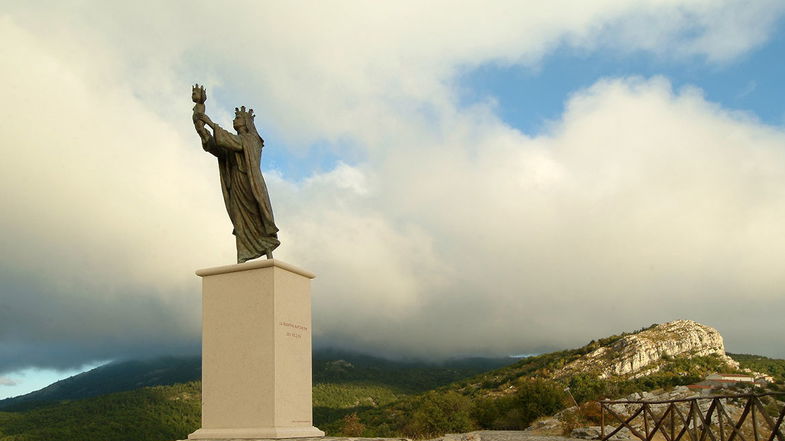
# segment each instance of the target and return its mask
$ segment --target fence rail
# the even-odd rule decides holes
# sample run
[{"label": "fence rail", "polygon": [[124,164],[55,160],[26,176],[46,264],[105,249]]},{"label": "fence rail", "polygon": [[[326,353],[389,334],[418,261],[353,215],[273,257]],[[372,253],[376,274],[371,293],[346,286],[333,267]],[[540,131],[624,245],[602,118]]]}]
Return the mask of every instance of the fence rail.
[{"label": "fence rail", "polygon": [[[601,413],[601,441],[607,441],[626,427],[632,435],[644,441],[652,441],[658,433],[666,441],[680,441],[686,435],[690,441],[758,441],[785,441],[783,422],[785,418],[785,406],[778,412],[778,416],[772,417],[767,412],[760,398],[768,396],[785,398],[785,393],[765,393],[761,394],[729,395],[658,401],[600,401]],[[729,400],[742,401],[746,402],[738,419],[730,415],[726,407]],[[634,410],[628,417],[611,408],[615,405],[633,405]],[[605,426],[606,414],[620,423],[613,430],[606,434]],[[698,403],[711,400],[705,412]]]}]

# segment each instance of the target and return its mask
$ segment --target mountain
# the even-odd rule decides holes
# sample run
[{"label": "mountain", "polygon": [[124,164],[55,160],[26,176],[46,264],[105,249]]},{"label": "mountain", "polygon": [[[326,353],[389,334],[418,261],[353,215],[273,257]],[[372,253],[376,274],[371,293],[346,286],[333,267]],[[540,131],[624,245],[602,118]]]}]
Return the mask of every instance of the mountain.
[{"label": "mountain", "polygon": [[[446,432],[459,433],[475,429],[524,430],[534,419],[555,413],[570,403],[626,396],[633,393],[693,384],[714,372],[739,373],[741,369],[757,369],[772,374],[785,367],[785,360],[774,360],[750,356],[738,362],[725,353],[722,337],[717,330],[693,321],[679,320],[593,341],[583,347],[526,358],[512,365],[481,374],[420,395],[406,397],[385,407],[370,409],[357,415],[365,436],[384,436],[435,437]],[[336,422],[322,428],[334,433],[340,433],[345,422]]]},{"label": "mountain", "polygon": [[390,360],[354,352],[331,349],[316,350],[313,359],[313,383],[358,383],[367,382],[386,385],[407,393],[421,392],[484,372],[514,363],[517,360],[509,357],[487,358],[476,357],[468,358],[457,358],[434,362],[427,362],[419,360]]},{"label": "mountain", "polygon": [[[151,383],[165,383],[175,380],[199,378],[199,357],[168,358],[154,360],[115,362],[56,383],[41,390],[5,401],[6,408],[0,411],[0,441],[61,441],[84,440],[118,441],[130,439],[137,441],[164,441],[184,438],[199,427],[201,382],[193,381],[177,384],[147,386]],[[435,363],[416,361],[393,361],[352,352],[327,349],[314,352],[314,386],[313,390],[314,420],[317,426],[326,425],[353,413],[390,404],[406,397],[513,362],[512,358],[464,358]],[[132,389],[103,395],[110,388],[127,388]]]},{"label": "mountain", "polygon": [[[536,418],[558,413],[571,403],[566,387],[578,402],[628,396],[662,396],[660,392],[643,393],[658,390],[671,394],[715,371],[730,373],[748,369],[772,375],[779,383],[773,387],[785,390],[785,361],[752,355],[726,355],[717,331],[694,322],[676,321],[592,341],[583,347],[526,358],[502,367],[494,366],[509,360],[454,360],[438,365],[408,361],[391,361],[349,352],[321,351],[314,356],[314,423],[331,436],[400,437],[433,438],[448,432],[460,433],[478,429],[524,429]],[[0,412],[0,441],[122,440],[161,441],[180,439],[198,427],[200,404],[200,385],[199,381],[182,384],[149,387],[72,401],[41,403],[24,411]],[[489,365],[493,370],[480,371]],[[586,403],[581,409],[592,409]]]},{"label": "mountain", "polygon": [[201,379],[201,362],[199,357],[190,357],[165,357],[153,359],[113,362],[56,382],[42,389],[20,396],[0,400],[0,410],[21,410],[45,403],[66,400],[75,400],[145,387],[183,383]]},{"label": "mountain", "polygon": [[[314,350],[313,371],[313,383],[355,383],[368,382],[390,386],[397,393],[412,393],[419,392],[509,364],[516,361],[508,357],[492,358],[466,358],[449,360],[437,363],[430,363],[419,361],[393,361],[353,352],[330,349]],[[21,396],[0,400],[0,410],[10,411],[27,409],[48,403],[66,400],[76,400],[146,387],[184,383],[201,379],[201,359],[197,356],[186,356],[112,362],[57,382],[39,390]]]}]

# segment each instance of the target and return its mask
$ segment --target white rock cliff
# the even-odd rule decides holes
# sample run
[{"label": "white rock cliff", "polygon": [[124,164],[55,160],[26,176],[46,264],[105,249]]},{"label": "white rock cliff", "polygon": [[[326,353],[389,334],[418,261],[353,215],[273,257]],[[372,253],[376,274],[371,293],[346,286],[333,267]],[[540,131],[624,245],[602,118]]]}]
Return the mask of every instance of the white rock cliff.
[{"label": "white rock cliff", "polygon": [[601,347],[563,367],[556,375],[557,377],[579,372],[598,371],[599,378],[607,378],[611,376],[638,376],[653,373],[658,369],[657,363],[663,356],[676,357],[689,357],[715,355],[721,358],[732,368],[738,368],[738,363],[726,355],[722,337],[717,330],[690,320],[678,320],[656,326],[638,333],[626,336],[608,346]]}]

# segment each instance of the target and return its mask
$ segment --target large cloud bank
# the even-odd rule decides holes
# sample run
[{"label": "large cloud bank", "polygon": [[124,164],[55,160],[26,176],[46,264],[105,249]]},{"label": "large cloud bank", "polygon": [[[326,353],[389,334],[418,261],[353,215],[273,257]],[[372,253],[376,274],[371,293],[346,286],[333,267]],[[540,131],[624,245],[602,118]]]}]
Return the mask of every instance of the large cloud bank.
[{"label": "large cloud bank", "polygon": [[232,261],[233,250],[212,159],[201,151],[189,120],[188,84],[201,79],[209,86],[208,112],[226,124],[231,106],[253,104],[262,128],[273,127],[293,155],[306,154],[310,143],[325,141],[350,159],[298,181],[272,169],[266,173],[284,245],[275,256],[315,271],[314,310],[316,341],[393,355],[436,356],[530,352],[577,345],[598,336],[677,318],[691,318],[719,328],[731,350],[785,356],[780,346],[785,226],[785,131],[707,102],[696,89],[673,90],[665,78],[612,78],[573,94],[563,116],[537,137],[522,133],[497,119],[492,102],[459,106],[457,74],[487,62],[533,65],[560,46],[727,63],[763,42],[784,9],[778,2],[600,1],[549,7],[500,2],[452,9],[451,3],[220,4],[168,4],[144,8],[126,4],[62,2],[46,6],[9,5],[0,19],[0,55],[14,65],[2,71],[3,160],[0,164],[0,275],[0,373],[28,366],[67,368],[98,359],[195,350],[199,335],[199,287],[193,269]]}]

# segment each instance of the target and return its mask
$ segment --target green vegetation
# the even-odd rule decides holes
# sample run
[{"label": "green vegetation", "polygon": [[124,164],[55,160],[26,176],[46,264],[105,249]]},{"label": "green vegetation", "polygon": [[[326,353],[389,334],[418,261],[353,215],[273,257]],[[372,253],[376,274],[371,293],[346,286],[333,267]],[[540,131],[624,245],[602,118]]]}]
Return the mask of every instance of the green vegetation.
[{"label": "green vegetation", "polygon": [[313,385],[313,412],[314,424],[318,427],[341,420],[347,416],[363,411],[394,402],[407,394],[403,391],[384,385],[361,382],[359,383],[319,383]]},{"label": "green vegetation", "polygon": [[[183,439],[200,426],[201,383],[197,381],[181,384],[153,386],[92,397],[97,393],[117,387],[130,388],[133,381],[149,385],[198,374],[199,359],[190,358],[116,363],[71,378],[22,399],[5,400],[6,408],[14,411],[0,412],[0,441],[161,441]],[[437,365],[415,362],[398,362],[344,352],[320,352],[315,353],[313,399],[315,425],[336,427],[331,433],[357,433],[366,430],[356,414],[389,405],[402,399],[508,363],[510,359],[487,359],[457,360]],[[88,398],[74,400],[80,393],[84,393]]]},{"label": "green vegetation", "polygon": [[[568,404],[563,385],[548,379],[555,370],[581,355],[582,349],[563,351],[523,359],[512,365],[456,382],[421,395],[406,396],[389,405],[358,412],[359,421],[364,427],[363,436],[394,437],[402,435],[417,438],[425,438],[444,433],[457,431],[456,426],[441,416],[444,411],[456,415],[455,420],[462,431],[482,428],[491,429],[512,429],[523,428],[538,417],[554,413]],[[342,431],[342,421],[335,420],[320,427],[330,435],[348,435]]]},{"label": "green vegetation", "polygon": [[343,409],[354,408],[363,406],[374,407],[390,403],[407,394],[396,390],[387,386],[368,383],[358,383],[354,384],[350,383],[337,384],[333,383],[322,383],[313,385],[313,402],[314,406],[319,406],[338,409]]},{"label": "green vegetation", "polygon": [[759,372],[771,375],[777,382],[781,384],[785,382],[785,360],[781,359],[774,359],[761,356],[746,354],[728,354],[731,358],[740,363],[740,367],[751,369],[752,371]]},{"label": "green vegetation", "polygon": [[[525,428],[536,418],[554,413],[574,403],[565,391],[568,390],[580,404],[607,398],[617,398],[636,392],[691,384],[699,381],[712,372],[729,370],[722,359],[717,356],[665,357],[659,362],[658,371],[639,378],[619,377],[600,379],[591,373],[583,372],[556,379],[555,374],[560,368],[600,347],[611,345],[628,334],[624,333],[591,342],[582,348],[551,353],[524,359],[514,364],[453,383],[421,395],[405,397],[388,405],[359,412],[356,423],[363,426],[363,435],[391,437],[403,435],[416,438],[428,438],[440,433],[453,432],[458,430],[440,417],[445,408],[459,417],[460,426],[467,429],[485,429],[508,430]],[[321,427],[331,434],[343,434],[341,421],[333,421]],[[593,408],[586,403],[582,413],[590,414]],[[425,424],[422,416],[428,416],[429,423]],[[465,398],[460,401],[456,396]]]},{"label": "green vegetation", "polygon": [[[517,389],[513,392],[482,398],[468,396],[448,387],[435,390],[416,396],[408,396],[387,406],[368,410],[357,415],[356,422],[363,427],[362,435],[369,437],[395,437],[430,438],[446,433],[464,432],[477,429],[518,430],[525,428],[534,420],[539,417],[552,414],[565,407],[567,403],[563,385],[550,380],[542,379],[520,378],[515,383]],[[320,427],[332,435],[351,435],[344,431],[346,421],[335,421]]]},{"label": "green vegetation", "polygon": [[[722,360],[715,356],[680,358],[664,357],[659,363],[657,372],[639,378],[619,377],[601,379],[589,372],[555,375],[563,366],[600,347],[611,345],[628,333],[590,342],[584,347],[526,358],[494,370],[482,370],[503,365],[503,360],[458,362],[436,366],[413,362],[394,362],[355,354],[331,353],[330,358],[314,359],[314,424],[332,436],[397,437],[430,438],[449,432],[463,432],[478,429],[512,430],[523,429],[537,418],[553,414],[573,404],[572,397],[581,404],[581,411],[573,417],[597,423],[598,408],[596,400],[621,397],[631,393],[694,383],[715,371],[730,372]],[[46,403],[15,412],[0,412],[0,441],[147,441],[183,439],[199,426],[200,382],[150,387],[79,400]],[[767,373],[782,381],[785,376],[785,361],[750,355],[731,355],[745,368]]]},{"label": "green vegetation", "polygon": [[[473,397],[443,384],[476,371],[476,367],[429,367],[421,365],[377,361],[337,360],[316,362],[313,396],[315,424],[332,435],[395,436],[405,435],[419,437],[435,435],[447,431],[464,431],[479,427],[478,418],[492,418],[493,412],[484,412],[474,402]],[[183,439],[199,426],[200,382],[150,387],[80,400],[42,404],[24,411],[0,413],[0,441],[57,441],[61,440],[144,441]],[[545,400],[542,405],[532,405],[526,391],[496,402],[495,407],[506,419],[493,418],[497,427],[521,427],[537,416],[549,413],[561,405],[561,398]],[[551,360],[552,356],[535,357],[534,361]],[[532,361],[523,360],[520,364],[533,367]],[[550,390],[560,391],[555,383],[550,383]],[[525,383],[526,379],[515,379],[517,385]],[[440,386],[440,389],[414,395]],[[529,402],[525,410],[516,409]]]},{"label": "green vegetation", "polygon": [[166,441],[184,438],[199,426],[200,414],[200,383],[192,382],[170,386],[157,386],[70,402],[65,402],[43,406],[23,412],[0,412],[0,441]]},{"label": "green vegetation", "polygon": [[478,427],[497,430],[522,430],[529,426],[534,420],[540,417],[552,414],[564,408],[568,403],[566,394],[562,385],[552,381],[543,379],[521,379],[517,384],[517,392],[501,397],[480,399],[477,403],[473,414]]},{"label": "green vegetation", "polygon": [[473,405],[468,398],[452,391],[440,394],[432,392],[424,394],[419,401],[418,405],[413,409],[408,422],[403,426],[402,431],[409,436],[426,437],[435,437],[446,432],[459,433],[472,430],[475,426],[470,414]]},{"label": "green vegetation", "polygon": [[566,380],[571,392],[578,402],[594,401],[602,399],[618,398],[634,392],[651,390],[693,384],[702,380],[708,374],[719,371],[730,371],[722,360],[715,355],[688,358],[668,358],[661,361],[660,370],[652,374],[638,378],[617,378],[602,380],[588,374],[578,374]]},{"label": "green vegetation", "polygon": [[[690,384],[698,381],[708,374],[724,367],[723,362],[716,356],[671,359],[664,361],[659,372],[644,377],[633,379],[618,378],[603,380],[589,374],[580,374],[557,380],[551,378],[554,371],[587,351],[585,347],[577,350],[558,352],[525,359],[513,365],[416,396],[408,396],[387,406],[368,410],[358,414],[359,421],[364,427],[363,436],[407,436],[415,438],[426,438],[443,433],[457,431],[456,426],[441,417],[443,409],[451,409],[450,413],[461,417],[456,420],[463,429],[522,430],[537,418],[555,413],[573,404],[565,390],[567,386],[578,402],[615,398],[634,392]],[[342,434],[340,422],[332,422],[325,426],[330,434]]]},{"label": "green vegetation", "polygon": [[199,380],[201,375],[201,358],[194,356],[188,357],[163,357],[154,359],[113,362],[57,382],[40,390],[18,397],[0,400],[0,410],[16,411],[30,409],[53,402],[68,400],[75,400],[118,392],[127,391],[149,386],[169,385]]},{"label": "green vegetation", "polygon": [[[386,385],[396,390],[417,393],[511,363],[511,358],[475,358],[452,360],[438,364],[420,362],[392,361],[366,355],[343,351],[322,349],[314,352],[313,369],[314,383],[352,383],[363,382]],[[13,411],[27,410],[54,402],[80,399],[136,389],[142,387],[170,385],[200,380],[201,374],[201,359],[197,356],[165,357],[151,359],[113,362],[60,381],[42,389],[23,396],[0,400],[0,410]]]},{"label": "green vegetation", "polygon": [[514,360],[509,358],[489,359],[461,360],[440,364],[429,364],[421,362],[391,361],[363,355],[333,351],[324,352],[320,356],[331,355],[332,359],[315,359],[313,366],[313,378],[314,384],[380,384],[402,393],[418,393],[457,381],[510,363]]},{"label": "green vegetation", "polygon": [[357,414],[389,405],[410,395],[424,392],[472,376],[490,369],[509,364],[512,360],[508,358],[486,359],[482,358],[454,360],[438,364],[410,361],[391,361],[365,355],[335,350],[321,350],[314,362],[314,386],[313,393],[314,413],[314,424],[321,428],[330,427],[329,433],[355,433],[361,423]]}]

